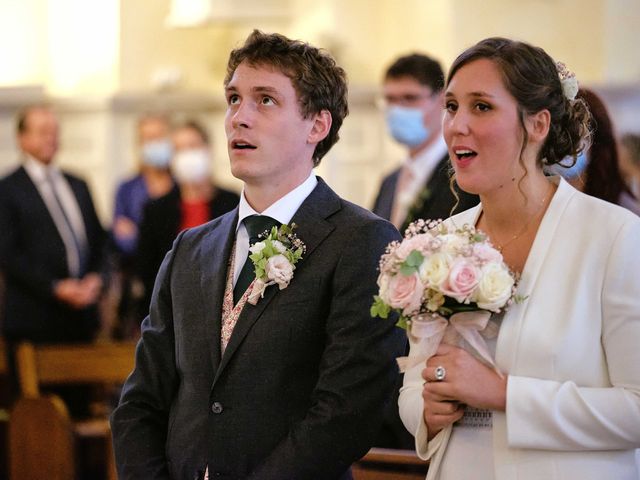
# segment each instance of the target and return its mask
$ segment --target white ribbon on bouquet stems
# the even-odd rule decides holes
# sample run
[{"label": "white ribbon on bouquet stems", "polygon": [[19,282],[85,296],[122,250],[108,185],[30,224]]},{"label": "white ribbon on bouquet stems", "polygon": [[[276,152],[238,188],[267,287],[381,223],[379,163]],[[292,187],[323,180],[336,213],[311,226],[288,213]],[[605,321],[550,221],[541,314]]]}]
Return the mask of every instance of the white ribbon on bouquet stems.
[{"label": "white ribbon on bouquet stems", "polygon": [[477,310],[454,313],[448,320],[437,314],[421,314],[408,321],[407,334],[411,348],[409,356],[396,358],[401,372],[405,372],[414,366],[424,362],[436,353],[437,349],[441,342],[452,345],[458,346],[462,338],[475,350],[478,357],[489,366],[493,368],[500,377],[504,378],[494,361],[483,337],[492,338],[497,335],[497,327],[494,323],[489,321],[492,312],[485,310]]}]

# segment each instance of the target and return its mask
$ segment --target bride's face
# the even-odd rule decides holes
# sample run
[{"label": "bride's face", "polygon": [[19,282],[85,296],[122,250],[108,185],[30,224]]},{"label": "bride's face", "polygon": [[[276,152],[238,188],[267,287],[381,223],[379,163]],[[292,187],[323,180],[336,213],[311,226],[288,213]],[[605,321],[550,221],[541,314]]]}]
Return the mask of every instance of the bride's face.
[{"label": "bride's face", "polygon": [[457,183],[465,191],[477,194],[487,193],[510,184],[516,184],[525,172],[519,161],[524,134],[519,119],[517,102],[505,87],[499,69],[493,61],[486,59],[479,59],[466,64],[457,71],[451,80],[445,93],[445,113],[443,121],[443,133],[456,174]]}]

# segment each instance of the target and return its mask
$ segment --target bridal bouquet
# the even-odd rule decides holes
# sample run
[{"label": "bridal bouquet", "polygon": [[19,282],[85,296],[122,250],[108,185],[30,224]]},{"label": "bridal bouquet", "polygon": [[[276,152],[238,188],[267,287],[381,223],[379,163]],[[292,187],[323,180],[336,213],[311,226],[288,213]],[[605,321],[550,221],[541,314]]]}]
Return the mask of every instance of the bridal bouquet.
[{"label": "bridal bouquet", "polygon": [[392,242],[380,260],[379,291],[371,308],[371,316],[386,318],[392,310],[399,314],[398,326],[406,329],[412,347],[410,357],[398,358],[398,364],[403,372],[433,355],[441,342],[462,346],[464,340],[472,347],[472,352],[500,374],[483,339],[497,336],[497,326],[488,320],[492,312],[498,313],[515,301],[521,300],[516,294],[516,279],[504,262],[501,253],[496,250],[483,233],[468,225],[460,227],[440,221],[417,220],[408,226],[404,240]]}]

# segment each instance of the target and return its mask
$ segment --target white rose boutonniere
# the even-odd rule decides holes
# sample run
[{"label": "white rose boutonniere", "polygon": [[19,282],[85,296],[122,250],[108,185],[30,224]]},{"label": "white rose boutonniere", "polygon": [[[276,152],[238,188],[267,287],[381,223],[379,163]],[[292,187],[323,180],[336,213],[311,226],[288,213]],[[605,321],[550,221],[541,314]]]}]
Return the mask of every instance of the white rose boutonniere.
[{"label": "white rose boutonniere", "polygon": [[247,301],[253,305],[257,305],[258,299],[263,298],[267,287],[277,284],[280,290],[285,289],[292,280],[296,264],[302,257],[306,251],[306,245],[292,232],[296,227],[295,223],[290,226],[284,224],[278,228],[274,227],[263,240],[250,247],[250,258],[254,265],[256,278]]}]

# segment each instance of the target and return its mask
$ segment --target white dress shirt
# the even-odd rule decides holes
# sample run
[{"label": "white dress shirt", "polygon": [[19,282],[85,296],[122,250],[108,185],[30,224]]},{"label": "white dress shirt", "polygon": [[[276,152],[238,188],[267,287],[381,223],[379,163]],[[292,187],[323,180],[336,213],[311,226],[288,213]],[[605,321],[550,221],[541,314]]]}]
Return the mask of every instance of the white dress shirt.
[{"label": "white dress shirt", "polygon": [[[24,168],[30,178],[35,185],[49,212],[62,239],[65,247],[67,264],[72,277],[80,274],[81,253],[78,248],[86,249],[88,245],[85,226],[80,208],[70,186],[61,171],[54,165],[47,165],[27,155],[24,162]],[[57,193],[64,212],[60,211],[60,206],[55,197]],[[79,244],[77,248],[74,236]],[[51,187],[55,188],[55,194]],[[68,230],[70,226],[73,231]]]},{"label": "white dress shirt", "polygon": [[249,249],[249,237],[245,226],[243,220],[252,215],[265,215],[273,218],[282,224],[288,224],[303,202],[315,188],[318,183],[313,170],[308,178],[300,185],[278,200],[261,213],[257,212],[250,206],[245,197],[244,188],[240,197],[238,223],[236,229],[235,263],[234,272],[234,287],[245,262]]}]

